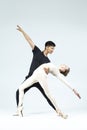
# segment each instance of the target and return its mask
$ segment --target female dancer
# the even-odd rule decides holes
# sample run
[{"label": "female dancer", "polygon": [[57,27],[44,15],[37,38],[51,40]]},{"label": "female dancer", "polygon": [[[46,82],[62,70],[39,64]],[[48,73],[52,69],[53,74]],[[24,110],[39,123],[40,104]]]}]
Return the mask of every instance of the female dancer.
[{"label": "female dancer", "polygon": [[69,74],[70,69],[67,65],[63,65],[65,64],[59,66],[59,68],[58,68],[54,65],[51,63],[45,63],[41,65],[40,65],[27,80],[24,81],[19,87],[19,103],[17,108],[18,114],[18,116],[24,116],[22,115],[23,105],[24,89],[25,89],[30,86],[34,84],[35,83],[39,82],[39,83],[42,87],[43,88],[45,93],[47,96],[51,101],[55,107],[55,110],[57,114],[65,119],[67,118],[67,115],[64,115],[59,108],[56,103],[54,99],[52,98],[48,89],[47,79],[47,75],[50,73],[56,77],[60,80],[66,85],[80,98],[81,98],[79,94],[80,93],[77,93],[75,89],[71,88],[71,87],[68,82],[66,82],[62,76],[62,75],[67,76],[68,72]]}]

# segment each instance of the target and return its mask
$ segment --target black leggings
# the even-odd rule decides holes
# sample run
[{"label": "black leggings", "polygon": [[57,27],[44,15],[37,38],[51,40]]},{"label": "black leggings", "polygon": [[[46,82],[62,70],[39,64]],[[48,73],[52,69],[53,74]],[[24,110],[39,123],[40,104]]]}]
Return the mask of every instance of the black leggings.
[{"label": "black leggings", "polygon": [[[55,106],[53,104],[47,96],[44,91],[44,90],[39,83],[36,83],[34,84],[28,88],[24,89],[24,95],[30,88],[34,87],[38,88],[43,95],[46,99],[51,107],[55,110],[56,110]],[[17,89],[16,94],[16,101],[18,107],[19,101],[19,89]]]}]

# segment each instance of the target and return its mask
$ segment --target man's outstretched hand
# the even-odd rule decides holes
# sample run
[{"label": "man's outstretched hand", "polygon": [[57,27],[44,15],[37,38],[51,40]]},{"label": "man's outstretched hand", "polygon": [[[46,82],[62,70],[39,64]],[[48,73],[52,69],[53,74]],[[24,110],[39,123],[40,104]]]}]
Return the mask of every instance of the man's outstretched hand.
[{"label": "man's outstretched hand", "polygon": [[17,26],[17,30],[21,32],[23,31],[21,27],[18,25]]}]

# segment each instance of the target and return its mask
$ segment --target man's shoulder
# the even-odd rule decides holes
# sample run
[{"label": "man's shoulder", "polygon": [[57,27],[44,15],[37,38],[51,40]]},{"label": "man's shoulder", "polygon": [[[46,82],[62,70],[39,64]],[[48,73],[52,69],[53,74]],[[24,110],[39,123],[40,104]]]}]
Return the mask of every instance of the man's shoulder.
[{"label": "man's shoulder", "polygon": [[33,52],[37,51],[41,52],[40,48],[36,45],[35,46],[33,50],[32,49]]}]

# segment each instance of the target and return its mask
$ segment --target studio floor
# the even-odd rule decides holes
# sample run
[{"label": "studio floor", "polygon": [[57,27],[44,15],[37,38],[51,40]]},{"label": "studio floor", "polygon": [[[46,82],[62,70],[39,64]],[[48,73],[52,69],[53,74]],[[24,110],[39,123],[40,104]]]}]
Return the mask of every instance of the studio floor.
[{"label": "studio floor", "polygon": [[60,117],[55,114],[57,113],[50,113],[52,112],[44,113],[37,113],[24,115],[24,117],[20,117],[12,116],[11,113],[9,114],[5,112],[4,114],[4,112],[0,112],[1,113],[0,116],[0,130],[87,130],[87,113],[85,112],[70,112],[68,118],[69,119],[63,119]]}]

